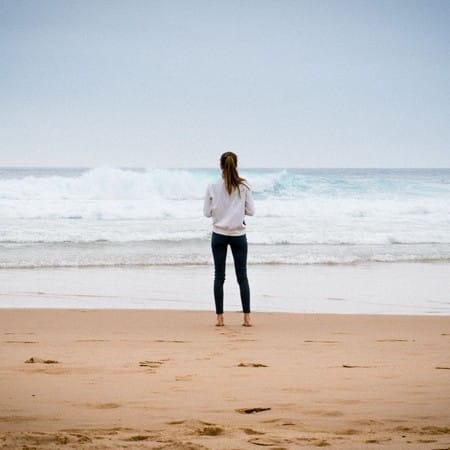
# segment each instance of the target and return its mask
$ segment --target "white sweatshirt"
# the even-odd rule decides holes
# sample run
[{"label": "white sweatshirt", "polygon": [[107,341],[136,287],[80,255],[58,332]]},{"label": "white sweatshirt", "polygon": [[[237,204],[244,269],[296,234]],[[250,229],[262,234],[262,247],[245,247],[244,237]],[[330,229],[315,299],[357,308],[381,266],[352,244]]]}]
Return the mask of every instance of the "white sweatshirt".
[{"label": "white sweatshirt", "polygon": [[240,186],[240,193],[235,188],[230,196],[225,187],[224,180],[221,178],[213,183],[208,185],[204,202],[203,212],[205,216],[213,218],[213,231],[219,234],[233,236],[244,235],[246,226],[244,221],[245,215],[251,216],[254,215],[254,204],[251,191],[248,187],[242,184]]}]

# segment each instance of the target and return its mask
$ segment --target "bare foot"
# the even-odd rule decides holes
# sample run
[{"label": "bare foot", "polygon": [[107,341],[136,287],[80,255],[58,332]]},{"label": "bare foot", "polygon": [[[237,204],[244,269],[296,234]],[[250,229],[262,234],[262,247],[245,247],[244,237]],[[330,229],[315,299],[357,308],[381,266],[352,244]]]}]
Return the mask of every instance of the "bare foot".
[{"label": "bare foot", "polygon": [[248,313],[244,313],[244,321],[242,325],[246,327],[252,327],[252,326],[250,318],[250,314]]},{"label": "bare foot", "polygon": [[217,314],[217,318],[215,327],[216,326],[219,327],[224,326],[224,323],[223,314]]}]

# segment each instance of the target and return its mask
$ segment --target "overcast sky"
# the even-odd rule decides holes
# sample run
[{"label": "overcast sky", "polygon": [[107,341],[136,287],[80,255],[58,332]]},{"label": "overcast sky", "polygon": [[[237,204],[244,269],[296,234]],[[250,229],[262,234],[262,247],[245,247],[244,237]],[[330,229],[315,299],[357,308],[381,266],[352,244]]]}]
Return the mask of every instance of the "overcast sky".
[{"label": "overcast sky", "polygon": [[0,0],[0,166],[60,166],[215,167],[220,154],[227,149],[239,154],[241,167],[450,167],[450,1],[431,0],[313,1],[263,0],[182,1]]}]

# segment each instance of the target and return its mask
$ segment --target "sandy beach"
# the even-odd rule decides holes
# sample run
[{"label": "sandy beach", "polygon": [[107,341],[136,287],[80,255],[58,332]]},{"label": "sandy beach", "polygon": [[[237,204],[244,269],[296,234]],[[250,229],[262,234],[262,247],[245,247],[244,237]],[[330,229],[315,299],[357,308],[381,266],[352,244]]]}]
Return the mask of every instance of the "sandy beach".
[{"label": "sandy beach", "polygon": [[200,311],[120,310],[3,309],[0,313],[1,344],[0,425],[0,447],[8,449],[105,448],[192,449],[286,449],[328,447],[338,449],[387,448],[450,449],[450,316],[407,316],[255,313],[253,329],[241,327],[241,313],[226,313],[226,327],[214,328],[214,313]]}]

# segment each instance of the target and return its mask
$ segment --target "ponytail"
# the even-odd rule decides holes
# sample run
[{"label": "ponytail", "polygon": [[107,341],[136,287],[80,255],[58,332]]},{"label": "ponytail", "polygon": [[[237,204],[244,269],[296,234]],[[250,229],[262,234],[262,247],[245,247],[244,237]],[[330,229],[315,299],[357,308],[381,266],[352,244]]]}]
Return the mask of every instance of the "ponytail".
[{"label": "ponytail", "polygon": [[237,155],[232,152],[226,152],[221,155],[220,161],[220,165],[226,189],[229,195],[231,195],[234,189],[237,189],[240,196],[240,190],[239,188],[241,184],[246,185],[246,179],[240,177],[237,170]]}]

